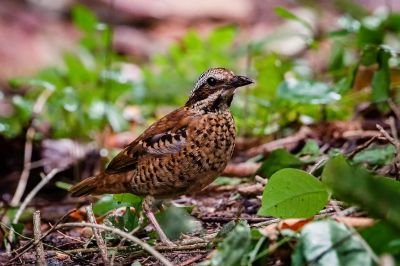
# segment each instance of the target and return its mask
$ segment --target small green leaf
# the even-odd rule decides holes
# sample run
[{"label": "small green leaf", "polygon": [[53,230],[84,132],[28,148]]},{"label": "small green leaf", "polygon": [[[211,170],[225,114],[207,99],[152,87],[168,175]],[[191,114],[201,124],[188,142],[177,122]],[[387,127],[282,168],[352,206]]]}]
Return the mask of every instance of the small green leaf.
[{"label": "small green leaf", "polygon": [[353,162],[358,163],[363,163],[365,162],[371,165],[382,166],[389,163],[393,160],[395,153],[395,149],[393,145],[387,145],[385,146],[371,147],[361,151],[354,156],[353,158]]},{"label": "small green leaf", "polygon": [[64,182],[60,181],[56,181],[55,184],[55,186],[64,190],[68,191],[72,186],[71,184]]},{"label": "small green leaf", "polygon": [[192,232],[197,231],[201,231],[202,228],[201,223],[191,216],[190,216],[185,208],[172,206],[162,212],[157,214],[156,216],[159,223],[168,237],[174,240],[178,239],[183,234]]},{"label": "small green leaf", "polygon": [[106,111],[107,119],[112,128],[115,132],[120,132],[127,129],[128,127],[128,123],[121,113],[124,113],[115,106],[108,104],[105,106],[107,107]]},{"label": "small green leaf", "polygon": [[294,168],[295,167],[299,167],[305,164],[304,162],[299,159],[294,155],[284,149],[278,149],[270,153],[267,158],[262,164],[259,170],[258,169],[258,174],[263,176],[265,177],[269,177],[277,171],[286,168],[290,167]]},{"label": "small green leaf", "polygon": [[377,63],[378,52],[379,50],[377,46],[375,45],[367,45],[362,49],[360,61],[361,64],[367,66]]},{"label": "small green leaf", "polygon": [[288,100],[296,103],[313,104],[328,104],[337,101],[341,98],[341,95],[334,91],[331,87],[324,83],[320,82],[316,82],[304,80],[284,80],[278,88],[277,95],[278,98]]},{"label": "small green leaf", "polygon": [[292,12],[291,12],[283,7],[276,7],[274,10],[276,14],[277,14],[280,16],[289,20],[293,20],[298,22],[300,23],[307,28],[312,31],[313,29],[309,22],[299,17]]},{"label": "small green leaf", "polygon": [[342,69],[344,65],[344,57],[345,51],[344,46],[340,41],[339,43],[338,41],[333,44],[331,55],[329,59],[329,69],[330,71],[334,71]]},{"label": "small green leaf", "polygon": [[390,95],[389,90],[390,92],[390,75],[389,60],[391,56],[391,53],[385,49],[379,49],[378,57],[379,69],[374,73],[371,86],[372,88],[372,100],[375,102],[382,102],[388,99]]},{"label": "small green leaf", "polygon": [[307,265],[323,266],[326,265],[334,266],[347,265],[373,265],[373,261],[369,252],[365,249],[361,239],[358,235],[355,235],[347,229],[345,225],[331,220],[325,221],[318,221],[305,225],[301,232],[299,242],[292,256],[292,265],[296,266]]},{"label": "small green leaf", "polygon": [[116,195],[107,194],[103,196],[94,204],[93,208],[93,212],[97,215],[103,215],[110,211],[111,210],[121,207],[135,207],[139,212],[141,206],[142,198],[132,194],[128,193],[123,193],[125,194],[114,194]]},{"label": "small green leaf", "polygon": [[87,8],[81,5],[76,5],[72,11],[73,20],[76,25],[82,30],[89,33],[95,31],[98,23],[98,21],[95,15]]},{"label": "small green leaf", "polygon": [[241,178],[227,177],[218,177],[213,183],[217,185],[236,185],[241,183],[242,181],[242,179]]},{"label": "small green leaf", "polygon": [[129,193],[122,193],[120,194],[114,194],[113,196],[113,200],[118,204],[127,204],[127,206],[134,206],[137,204],[142,202],[142,198],[133,194]]},{"label": "small green leaf", "polygon": [[311,155],[309,156],[315,157],[321,154],[319,147],[316,141],[311,139],[312,140],[307,140],[307,141],[300,152],[296,155],[298,156]]},{"label": "small green leaf", "polygon": [[282,218],[307,218],[312,216],[319,212],[326,204],[329,198],[329,194],[324,185],[312,175],[300,170],[287,168],[279,171],[272,175],[265,188],[262,199],[262,205],[257,214],[265,216],[269,215]]},{"label": "small green leaf", "polygon": [[249,225],[245,222],[240,221],[228,236],[217,246],[217,251],[211,260],[211,265],[217,266],[221,265],[228,266],[240,265],[240,263],[246,253],[249,252],[249,247],[251,242],[250,229]]}]

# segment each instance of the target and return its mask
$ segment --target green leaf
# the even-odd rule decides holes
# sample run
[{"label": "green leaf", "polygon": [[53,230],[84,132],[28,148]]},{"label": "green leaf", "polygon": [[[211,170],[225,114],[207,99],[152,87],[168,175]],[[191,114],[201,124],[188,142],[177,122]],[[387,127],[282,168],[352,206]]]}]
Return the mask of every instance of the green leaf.
[{"label": "green leaf", "polygon": [[141,203],[142,202],[142,198],[133,194],[129,193],[122,193],[120,194],[114,194],[113,196],[113,200],[118,204],[125,204],[128,206],[134,206]]},{"label": "green leaf", "polygon": [[279,85],[277,93],[277,98],[291,101],[296,103],[313,104],[328,104],[337,101],[341,98],[340,94],[334,91],[331,87],[324,83],[320,82],[316,82],[304,80],[285,80]]},{"label": "green leaf", "polygon": [[64,190],[68,191],[72,186],[71,184],[61,181],[56,181],[55,184],[55,186]]},{"label": "green leaf", "polygon": [[300,152],[296,155],[298,156],[311,155],[309,156],[315,157],[321,154],[319,147],[316,141],[312,139],[311,140],[307,140],[307,141]]},{"label": "green leaf", "polygon": [[140,209],[142,198],[129,193],[126,193],[122,194],[114,194],[116,195],[107,194],[103,196],[95,203],[93,207],[93,211],[95,214],[100,216],[105,214],[111,210],[121,207],[134,207],[138,210]]},{"label": "green leaf", "polygon": [[378,46],[374,45],[366,45],[362,50],[360,60],[360,64],[367,66],[377,63],[378,54],[379,48],[378,50]]},{"label": "green leaf", "polygon": [[296,21],[300,23],[307,28],[312,31],[313,29],[309,22],[299,17],[293,13],[283,7],[278,7],[274,8],[275,13],[282,17],[287,19]]},{"label": "green leaf", "polygon": [[241,178],[227,177],[217,177],[219,178],[215,179],[213,183],[217,185],[236,185],[241,183],[242,181],[242,179]]},{"label": "green leaf", "polygon": [[329,70],[332,71],[340,70],[343,68],[344,64],[344,55],[345,51],[344,46],[341,42],[336,41],[333,46],[332,49],[332,51],[329,60]]},{"label": "green leaf", "polygon": [[106,115],[107,115],[107,119],[112,128],[115,132],[120,132],[128,129],[129,125],[125,118],[123,117],[122,113],[123,113],[121,109],[120,111],[117,107],[110,104],[107,104]]},{"label": "green leaf", "polygon": [[386,253],[396,255],[400,255],[400,231],[395,229],[387,223],[381,221],[373,226],[365,229],[360,232],[360,234],[374,251],[376,253],[379,255]]},{"label": "green leaf", "polygon": [[393,159],[395,154],[395,150],[394,146],[389,144],[389,145],[374,147],[370,147],[357,153],[353,158],[353,162],[356,163],[367,163],[371,165],[382,166],[390,163]]},{"label": "green leaf", "polygon": [[376,16],[369,16],[364,18],[361,24],[361,26],[357,34],[358,42],[359,47],[363,47],[363,46],[372,44],[377,45],[382,44],[383,40],[384,40],[385,32],[384,28],[385,26],[382,20],[383,19]]},{"label": "green leaf", "polygon": [[250,229],[249,225],[246,222],[240,221],[228,236],[217,246],[217,251],[211,260],[211,265],[219,266],[220,265],[229,266],[240,265],[240,262],[244,256],[248,251],[251,242]]},{"label": "green leaf", "polygon": [[289,169],[283,169],[272,175],[265,188],[262,199],[262,205],[257,214],[265,216],[269,215],[282,218],[307,218],[312,216],[319,212],[326,204],[329,198],[329,194],[323,183],[322,183],[313,176],[301,170],[287,168]]},{"label": "green leaf", "polygon": [[98,21],[95,15],[87,8],[81,5],[77,5],[73,8],[72,12],[73,20],[76,25],[82,30],[89,33],[95,31],[98,23]]},{"label": "green leaf", "polygon": [[394,180],[389,178],[375,176],[366,169],[349,165],[343,156],[338,156],[329,160],[326,164],[322,174],[322,179],[325,184],[332,189],[334,194],[342,200],[360,205],[364,209],[368,211],[372,214],[387,220],[386,221],[400,230],[400,204],[397,203],[400,196],[400,182]]},{"label": "green leaf", "polygon": [[369,252],[365,248],[359,236],[355,235],[347,229],[345,225],[331,220],[325,221],[318,221],[305,225],[300,234],[300,239],[295,251],[292,256],[292,265],[296,266],[307,265],[323,266],[328,265],[332,266],[339,265],[362,265],[367,266],[373,264],[372,258]]},{"label": "green leaf", "polygon": [[278,149],[270,153],[267,158],[262,164],[259,170],[258,169],[258,174],[263,176],[265,177],[269,177],[277,171],[286,168],[290,167],[294,168],[295,167],[299,167],[305,164],[304,162],[299,159],[294,155],[284,149]]},{"label": "green leaf", "polygon": [[379,69],[374,73],[371,86],[372,88],[372,98],[373,102],[382,102],[388,99],[390,95],[390,75],[389,60],[391,56],[391,52],[383,48],[378,52],[378,57]]},{"label": "green leaf", "polygon": [[178,239],[183,234],[201,230],[202,228],[201,223],[191,216],[190,216],[185,208],[172,206],[164,211],[156,215],[157,220],[164,231],[169,238],[174,240]]}]

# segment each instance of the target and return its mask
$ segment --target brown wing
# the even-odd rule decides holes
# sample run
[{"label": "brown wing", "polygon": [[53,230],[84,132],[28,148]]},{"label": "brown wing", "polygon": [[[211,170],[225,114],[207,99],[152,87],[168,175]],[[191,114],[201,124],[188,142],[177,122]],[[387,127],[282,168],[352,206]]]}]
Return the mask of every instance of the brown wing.
[{"label": "brown wing", "polygon": [[105,171],[107,173],[118,173],[133,170],[137,165],[138,159],[143,155],[147,154],[160,155],[168,153],[172,153],[179,152],[183,145],[185,144],[187,127],[190,122],[199,118],[190,114],[185,106],[170,113],[152,125],[140,135],[137,139],[132,142],[123,150],[110,162]]}]

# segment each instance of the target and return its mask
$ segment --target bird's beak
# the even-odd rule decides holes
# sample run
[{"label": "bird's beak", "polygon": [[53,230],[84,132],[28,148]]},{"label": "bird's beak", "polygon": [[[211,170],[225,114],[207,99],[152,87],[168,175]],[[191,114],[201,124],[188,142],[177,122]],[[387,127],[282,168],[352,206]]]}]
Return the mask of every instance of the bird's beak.
[{"label": "bird's beak", "polygon": [[240,87],[254,83],[254,80],[251,79],[245,76],[234,76],[231,81],[230,83],[233,87],[237,88]]}]

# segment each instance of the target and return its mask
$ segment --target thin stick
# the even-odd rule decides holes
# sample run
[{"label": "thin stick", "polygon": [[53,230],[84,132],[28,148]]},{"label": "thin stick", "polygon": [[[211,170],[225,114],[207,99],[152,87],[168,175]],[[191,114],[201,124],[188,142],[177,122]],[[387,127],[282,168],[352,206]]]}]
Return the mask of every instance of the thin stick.
[{"label": "thin stick", "polygon": [[34,236],[35,241],[39,242],[38,243],[36,246],[36,249],[37,265],[42,266],[48,265],[46,263],[46,262],[43,244],[40,239],[41,239],[41,224],[40,211],[38,210],[34,212],[33,216]]},{"label": "thin stick", "polygon": [[387,101],[391,109],[395,115],[398,121],[399,119],[400,121],[400,111],[399,107],[395,104],[393,100],[389,98]]},{"label": "thin stick", "polygon": [[[28,238],[22,235],[18,234],[20,236],[26,239],[30,239],[30,241],[28,243],[14,251],[12,252],[17,254],[14,258],[7,263],[10,264],[14,261],[15,261],[25,253],[33,246],[35,246],[39,243],[33,239]],[[63,222],[65,218],[69,216],[69,214],[77,210],[75,208],[67,213],[56,222],[53,226],[53,227],[48,230],[40,239],[40,241],[41,241],[51,233],[56,230],[56,226],[62,222]],[[13,229],[9,228],[10,231]],[[44,244],[47,246],[49,246],[50,245]],[[51,246],[50,246],[51,248],[55,248]],[[22,252],[20,253],[18,254],[18,252]]]},{"label": "thin stick", "polygon": [[398,179],[400,178],[399,174],[400,166],[400,142],[396,139],[390,136],[388,132],[381,126],[378,123],[376,126],[383,136],[384,137],[394,146],[396,151],[395,152],[394,166],[396,171],[396,179]]},{"label": "thin stick", "polygon": [[103,225],[88,223],[82,223],[70,222],[72,223],[68,223],[60,224],[56,227],[57,229],[67,227],[89,227],[96,228],[112,232],[112,233],[116,234],[133,242],[140,246],[149,253],[155,257],[159,260],[165,265],[169,266],[173,266],[173,264],[165,258],[165,257],[152,247],[138,238],[134,236],[122,231],[119,229],[110,227]]},{"label": "thin stick", "polygon": [[352,151],[348,154],[348,158],[351,159],[359,152],[367,148],[372,144],[378,139],[378,135],[376,135],[374,136],[364,143],[358,146]]},{"label": "thin stick", "polygon": [[[94,228],[92,228],[93,233],[96,239],[98,247],[99,247],[100,251],[104,264],[104,265],[109,266],[110,264],[109,257],[108,259],[107,252],[107,247],[98,229]],[[97,224],[96,219],[93,212],[91,204],[90,205],[86,207],[87,217],[88,215],[89,222],[93,224]]]},{"label": "thin stick", "polygon": [[10,203],[11,206],[17,206],[20,202],[26,188],[27,183],[29,176],[31,168],[31,162],[33,146],[33,141],[36,130],[33,125],[33,121],[34,121],[35,117],[41,113],[48,98],[52,94],[53,90],[46,88],[39,96],[35,103],[33,107],[33,114],[34,118],[32,122],[26,133],[26,139],[24,151],[24,167],[20,177],[18,185],[13,197]]},{"label": "thin stick", "polygon": [[60,172],[60,169],[55,168],[42,179],[32,190],[26,197],[18,210],[13,220],[14,225],[15,224],[18,223],[19,219],[23,212],[26,208],[29,203],[44,186],[45,185],[59,172]]},{"label": "thin stick", "polygon": [[246,157],[247,158],[256,156],[260,154],[264,155],[276,149],[281,148],[291,149],[295,147],[298,143],[306,138],[311,135],[312,135],[312,130],[308,127],[302,127],[298,132],[288,137],[275,140],[257,147],[252,148],[240,154],[240,156]]},{"label": "thin stick", "polygon": [[[177,251],[181,252],[195,250],[202,249],[206,248],[210,246],[210,244],[205,242],[200,242],[196,244],[187,245],[175,246],[157,246],[153,247],[154,249],[155,250],[163,252],[170,252]],[[92,253],[99,252],[99,248],[78,248],[80,249],[68,250],[63,251],[68,254],[87,253]],[[132,250],[132,246],[119,246],[115,247],[107,247],[107,250],[116,252],[117,251],[125,251]],[[140,253],[142,252],[140,249],[139,251],[135,251]]]}]

